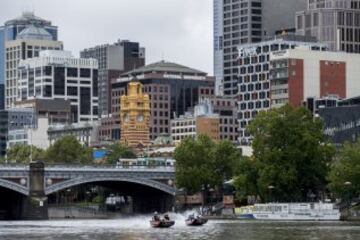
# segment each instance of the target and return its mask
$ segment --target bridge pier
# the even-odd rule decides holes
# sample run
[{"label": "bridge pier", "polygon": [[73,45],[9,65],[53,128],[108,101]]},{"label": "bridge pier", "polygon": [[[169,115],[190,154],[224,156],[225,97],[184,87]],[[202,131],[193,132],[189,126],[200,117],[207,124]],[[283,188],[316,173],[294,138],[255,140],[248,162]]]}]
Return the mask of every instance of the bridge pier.
[{"label": "bridge pier", "polygon": [[43,162],[30,162],[29,182],[30,186],[29,196],[23,200],[23,206],[22,219],[27,220],[48,220],[48,210],[47,197],[45,194],[44,174],[44,170],[45,166]]}]

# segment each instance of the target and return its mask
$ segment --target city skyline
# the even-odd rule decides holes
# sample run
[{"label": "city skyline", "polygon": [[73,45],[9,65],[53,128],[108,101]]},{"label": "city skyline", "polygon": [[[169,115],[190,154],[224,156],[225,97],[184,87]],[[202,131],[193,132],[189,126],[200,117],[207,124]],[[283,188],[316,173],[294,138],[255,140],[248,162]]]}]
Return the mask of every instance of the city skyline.
[{"label": "city skyline", "polygon": [[[47,1],[37,0],[24,1],[20,0],[5,0],[0,3],[2,14],[0,18],[1,23],[19,16],[25,11],[33,11],[35,15],[50,21],[59,28],[59,40],[64,43],[64,49],[73,52],[74,56],[78,56],[81,50],[97,45],[114,43],[119,39],[141,42],[146,49],[146,64],[156,62],[162,59],[190,66],[213,75],[212,30],[212,0],[193,1],[189,0],[176,0],[172,1],[158,0],[149,1],[141,0],[128,1],[124,0],[107,0],[100,3],[83,0],[76,1],[64,0]],[[62,13],[66,14],[66,18],[62,17]]]}]

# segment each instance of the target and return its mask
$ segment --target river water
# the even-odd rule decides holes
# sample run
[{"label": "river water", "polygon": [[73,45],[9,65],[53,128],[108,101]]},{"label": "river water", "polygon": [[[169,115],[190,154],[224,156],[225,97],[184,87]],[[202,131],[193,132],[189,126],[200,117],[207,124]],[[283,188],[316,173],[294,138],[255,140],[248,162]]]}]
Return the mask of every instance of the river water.
[{"label": "river water", "polygon": [[274,222],[250,221],[212,220],[202,227],[187,227],[184,222],[185,218],[183,215],[175,215],[176,225],[169,229],[154,229],[149,226],[149,222],[150,216],[142,216],[127,218],[107,220],[61,220],[39,221],[0,221],[0,240],[63,240],[118,240],[123,239],[132,240],[173,239],[184,240],[195,239],[218,240],[298,240],[346,240],[360,240],[360,223],[348,222]]}]

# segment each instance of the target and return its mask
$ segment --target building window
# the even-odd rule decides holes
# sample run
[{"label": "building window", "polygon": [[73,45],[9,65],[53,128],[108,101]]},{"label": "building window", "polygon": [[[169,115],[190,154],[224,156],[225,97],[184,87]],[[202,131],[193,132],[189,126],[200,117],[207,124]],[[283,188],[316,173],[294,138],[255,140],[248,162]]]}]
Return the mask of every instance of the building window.
[{"label": "building window", "polygon": [[80,77],[83,78],[90,78],[90,73],[91,75],[90,70],[91,69],[86,69],[82,68],[80,70]]},{"label": "building window", "polygon": [[91,95],[90,88],[82,87],[80,89],[80,114],[83,115],[90,115],[91,107]]},{"label": "building window", "polygon": [[78,77],[78,69],[76,68],[67,68],[67,76],[70,77]]},{"label": "building window", "polygon": [[55,67],[54,86],[54,94],[57,95],[64,95],[65,93],[65,68],[63,67]]}]

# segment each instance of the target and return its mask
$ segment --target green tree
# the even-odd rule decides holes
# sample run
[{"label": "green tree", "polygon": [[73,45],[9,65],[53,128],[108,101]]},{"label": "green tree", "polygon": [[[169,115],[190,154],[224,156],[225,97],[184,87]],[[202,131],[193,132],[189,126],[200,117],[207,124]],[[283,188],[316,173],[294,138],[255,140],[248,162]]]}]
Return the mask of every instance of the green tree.
[{"label": "green tree", "polygon": [[50,163],[56,163],[61,164],[59,163],[69,164],[74,163],[79,164],[79,163],[83,164],[92,163],[92,154],[91,149],[81,145],[78,140],[73,136],[69,135],[63,137],[59,139],[52,145],[48,149],[46,153],[46,161]]},{"label": "green tree", "polygon": [[26,164],[30,163],[31,159],[31,154],[32,156],[32,160],[35,161],[43,160],[45,151],[41,149],[34,146],[27,145],[23,144],[16,144],[11,147],[11,148],[7,150],[7,161],[10,163],[26,163]]},{"label": "green tree", "polygon": [[119,143],[114,143],[108,147],[108,152],[109,152],[106,158],[106,163],[109,164],[116,164],[120,157],[121,158],[137,158],[137,156],[132,149],[126,146]]},{"label": "green tree", "polygon": [[327,183],[326,178],[328,171],[328,166],[334,153],[334,147],[325,142],[323,131],[323,124],[321,120],[317,118],[314,119],[310,112],[304,108],[294,108],[289,105],[286,105],[281,108],[260,112],[248,127],[249,133],[254,137],[253,144],[253,150],[254,158],[257,164],[259,178],[257,182],[258,190],[261,196],[267,200],[274,198],[279,201],[301,201],[306,199],[308,193],[318,194],[324,191]]},{"label": "green tree", "polygon": [[353,196],[360,196],[360,140],[357,142],[352,144],[350,143],[346,143],[341,150],[338,155],[336,161],[332,164],[328,179],[329,181],[329,189],[334,193],[336,197],[344,198],[348,197],[347,194],[351,194]]},{"label": "green tree", "polygon": [[217,143],[213,142],[207,135],[201,135],[196,139],[188,138],[182,141],[179,146],[175,150],[174,157],[176,161],[176,183],[179,188],[185,188],[190,193],[199,192],[203,188],[208,186],[221,188],[224,181],[232,177],[233,175],[234,165],[235,161],[241,157],[241,153],[229,142],[225,141]]},{"label": "green tree", "polygon": [[259,191],[258,192],[257,182],[259,175],[258,169],[259,169],[257,162],[253,159],[248,157],[243,157],[236,167],[235,172],[236,177],[234,179],[234,185],[236,190],[236,195],[237,199],[241,201],[245,201],[246,200],[248,196],[257,196]]}]

